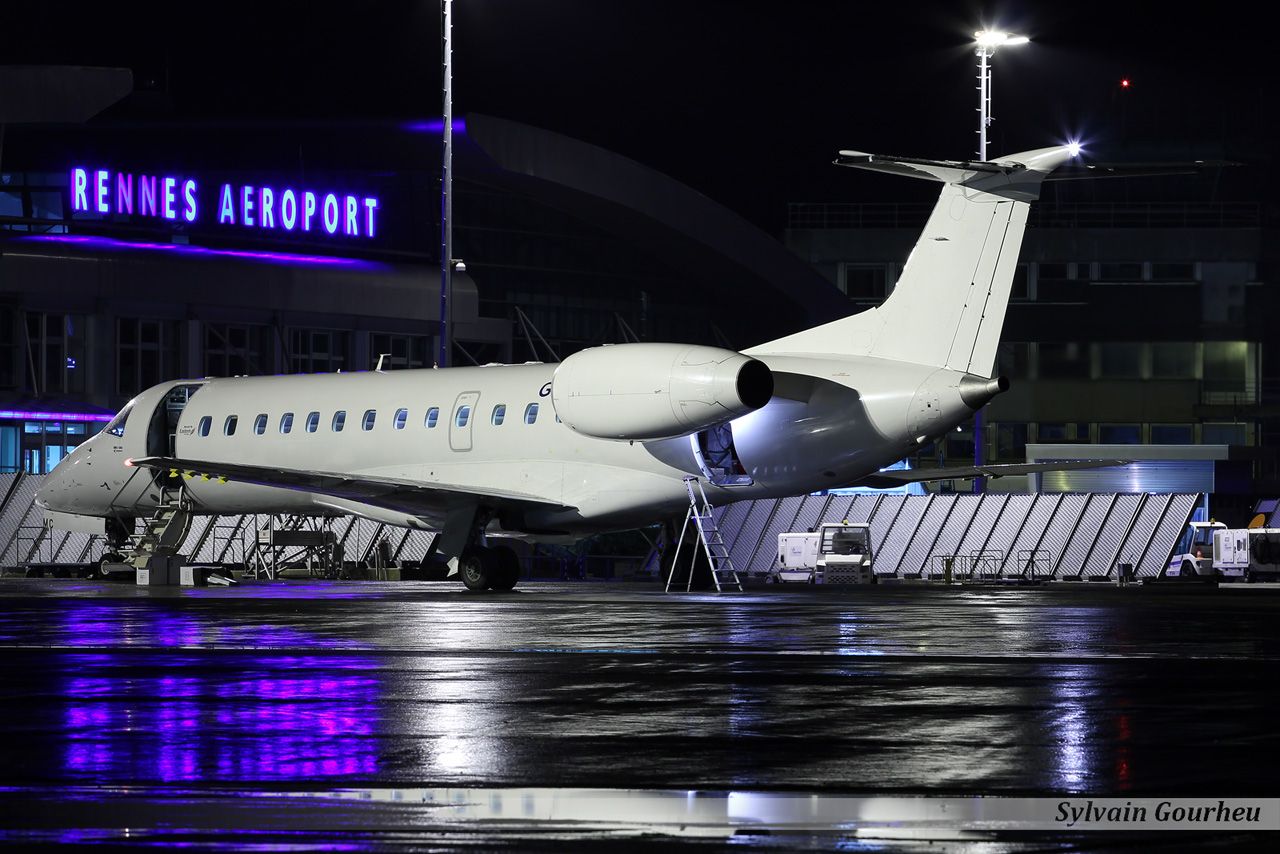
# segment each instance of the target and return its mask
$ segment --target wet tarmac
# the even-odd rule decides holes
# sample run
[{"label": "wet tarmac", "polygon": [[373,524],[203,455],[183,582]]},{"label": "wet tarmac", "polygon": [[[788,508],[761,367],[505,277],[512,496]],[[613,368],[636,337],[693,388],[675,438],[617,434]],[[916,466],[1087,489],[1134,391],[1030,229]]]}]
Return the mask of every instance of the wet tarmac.
[{"label": "wet tarmac", "polygon": [[[474,595],[446,583],[292,583],[222,589],[147,590],[120,584],[0,579],[0,684],[5,698],[0,756],[0,841],[69,844],[192,844],[201,847],[348,847],[352,850],[487,846],[519,850],[642,844],[654,834],[690,845],[726,843],[862,850],[884,837],[846,821],[793,828],[696,817],[771,799],[907,796],[1272,796],[1278,792],[1275,757],[1280,754],[1280,596],[1273,591],[1045,586],[1025,589],[892,587],[764,589],[741,594],[669,595],[639,584],[529,584],[508,595]],[[912,837],[917,842],[976,839],[953,828]],[[1001,837],[1009,851],[1044,843]]]}]

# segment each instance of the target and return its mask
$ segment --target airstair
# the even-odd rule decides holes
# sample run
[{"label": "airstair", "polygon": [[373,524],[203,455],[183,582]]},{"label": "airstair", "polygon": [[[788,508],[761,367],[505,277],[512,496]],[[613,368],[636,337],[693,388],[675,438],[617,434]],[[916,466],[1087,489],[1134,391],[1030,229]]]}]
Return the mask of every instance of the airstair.
[{"label": "airstair", "polygon": [[[721,593],[730,588],[743,589],[724,540],[721,535],[701,481],[691,475],[683,479],[689,499],[689,506],[672,561],[671,568],[665,589],[670,593],[684,543],[692,521],[707,560],[716,591]],[[685,592],[692,591],[698,547],[690,537],[692,552]]]},{"label": "airstair", "polygon": [[184,543],[191,525],[192,515],[182,487],[174,489],[163,487],[160,502],[152,516],[147,519],[142,532],[131,536],[127,562],[136,569],[147,569],[152,556],[173,556]]}]

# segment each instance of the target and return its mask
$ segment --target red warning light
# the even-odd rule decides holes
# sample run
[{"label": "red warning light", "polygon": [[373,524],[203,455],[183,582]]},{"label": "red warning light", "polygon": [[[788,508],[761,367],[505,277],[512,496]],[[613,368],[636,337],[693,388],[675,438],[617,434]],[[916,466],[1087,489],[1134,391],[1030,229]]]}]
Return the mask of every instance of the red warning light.
[{"label": "red warning light", "polygon": [[1126,89],[1130,87],[1131,83],[1130,79],[1126,77],[1121,79],[1120,84],[1121,88]]}]

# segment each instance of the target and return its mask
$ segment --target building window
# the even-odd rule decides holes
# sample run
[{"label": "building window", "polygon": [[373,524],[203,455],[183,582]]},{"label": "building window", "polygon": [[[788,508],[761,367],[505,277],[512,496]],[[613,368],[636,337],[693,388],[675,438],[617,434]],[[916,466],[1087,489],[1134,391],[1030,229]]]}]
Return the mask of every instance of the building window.
[{"label": "building window", "polygon": [[536,421],[538,416],[539,404],[535,402],[527,405],[524,415],[524,423],[530,425],[534,424]]},{"label": "building window", "polygon": [[279,432],[282,434],[288,434],[291,432],[294,416],[293,412],[287,412],[282,415],[279,424]]},{"label": "building window", "polygon": [[1025,342],[1005,342],[998,345],[998,373],[1011,379],[1025,379],[1030,377],[1030,345]]},{"label": "building window", "polygon": [[1039,361],[1039,377],[1045,379],[1083,379],[1089,376],[1089,361],[1087,357],[1087,347],[1077,342],[1043,342],[1038,345]]},{"label": "building window", "polygon": [[1246,425],[1239,423],[1204,423],[1202,427],[1202,443],[1207,445],[1211,444],[1222,445],[1247,445]]},{"label": "building window", "polygon": [[388,358],[383,362],[384,369],[397,368],[420,368],[426,366],[429,337],[403,334],[381,333],[371,333],[369,338],[370,350],[370,369],[375,368],[381,355],[387,354]]},{"label": "building window", "polygon": [[29,359],[26,379],[34,379],[38,386],[32,390],[39,394],[62,393],[82,393],[84,389],[84,319],[77,315],[27,312],[27,351]]},{"label": "building window", "polygon": [[405,408],[400,408],[395,413],[393,421],[393,428],[397,430],[401,430],[405,428],[407,422],[408,410]]},{"label": "building window", "polygon": [[1203,373],[1204,387],[1206,392],[1239,394],[1246,391],[1246,382],[1248,373],[1249,349],[1247,342],[1215,342],[1204,342],[1204,364]]},{"label": "building window", "polygon": [[1169,445],[1174,444],[1193,444],[1193,424],[1152,424],[1150,428],[1151,444]]},{"label": "building window", "polygon": [[210,434],[212,421],[211,416],[206,415],[201,418],[198,425],[198,434],[202,437],[206,437]]},{"label": "building window", "polygon": [[267,339],[263,332],[263,327],[243,324],[206,324],[204,328],[204,372],[206,376],[235,376],[266,373],[273,363],[270,352],[264,343]]},{"label": "building window", "polygon": [[1151,277],[1153,281],[1166,282],[1190,282],[1195,281],[1195,264],[1191,262],[1179,263],[1153,263],[1151,267]]},{"label": "building window", "polygon": [[1153,342],[1151,346],[1151,374],[1153,378],[1164,379],[1196,379],[1197,373],[1196,343],[1191,342]]},{"label": "building window", "polygon": [[320,413],[317,411],[313,411],[308,413],[305,425],[306,432],[311,433],[317,432],[320,417]]},{"label": "building window", "polygon": [[1042,443],[1059,443],[1068,441],[1068,425],[1063,422],[1042,422],[1038,424],[1037,431],[1038,441]]},{"label": "building window", "polygon": [[491,417],[492,424],[495,426],[501,426],[505,418],[506,404],[499,404],[494,406]]},{"label": "building window", "polygon": [[235,433],[238,421],[238,416],[234,415],[228,415],[224,421],[224,435],[229,436],[233,436]]},{"label": "building window", "polygon": [[997,425],[996,436],[996,454],[999,459],[1026,459],[1026,446],[1028,439],[1028,425],[1024,423],[1002,422]]},{"label": "building window", "polygon": [[118,318],[117,323],[117,393],[126,396],[132,396],[140,391],[178,375],[178,356],[177,325],[174,321],[131,318]]},{"label": "building window", "polygon": [[1141,444],[1141,424],[1099,424],[1099,443],[1104,444]]},{"label": "building window", "polygon": [[424,421],[426,427],[429,429],[436,427],[439,415],[439,407],[432,407],[427,410]]},{"label": "building window", "polygon": [[363,431],[370,431],[374,428],[376,421],[376,410],[370,409],[371,410],[366,410],[362,418],[361,426]]},{"label": "building window", "polygon": [[254,431],[255,435],[261,435],[265,434],[268,418],[267,414],[260,414],[255,418]]},{"label": "building window", "polygon": [[840,265],[837,284],[841,291],[853,300],[883,300],[887,292],[887,270],[885,264],[867,264],[844,262]]},{"label": "building window", "polygon": [[332,373],[345,368],[347,363],[348,336],[346,332],[331,330],[296,329],[289,329],[289,368],[291,373]]},{"label": "building window", "polygon": [[345,411],[336,411],[331,420],[331,430],[334,432],[340,432],[344,429],[346,413]]},{"label": "building window", "polygon": [[1139,282],[1143,280],[1143,264],[1139,262],[1103,262],[1098,265],[1098,281],[1117,282]]},{"label": "building window", "polygon": [[48,474],[66,456],[89,437],[90,433],[83,422],[65,422],[39,420],[21,422],[21,434],[15,425],[6,425],[0,429],[0,457],[3,461],[3,469],[12,471],[18,469],[20,456],[22,471],[33,474]]},{"label": "building window", "polygon": [[470,405],[463,405],[458,409],[455,422],[457,427],[466,427],[469,421],[471,409]]}]

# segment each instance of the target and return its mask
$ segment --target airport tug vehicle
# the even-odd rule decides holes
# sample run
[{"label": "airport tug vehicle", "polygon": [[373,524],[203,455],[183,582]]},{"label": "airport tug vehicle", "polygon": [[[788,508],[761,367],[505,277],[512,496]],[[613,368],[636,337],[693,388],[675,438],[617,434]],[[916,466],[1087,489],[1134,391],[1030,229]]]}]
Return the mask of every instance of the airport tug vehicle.
[{"label": "airport tug vehicle", "polygon": [[783,533],[778,535],[777,563],[768,579],[773,582],[825,583],[830,584],[867,584],[875,582],[869,523],[850,523],[846,522],[824,523],[815,531],[800,533]]}]

